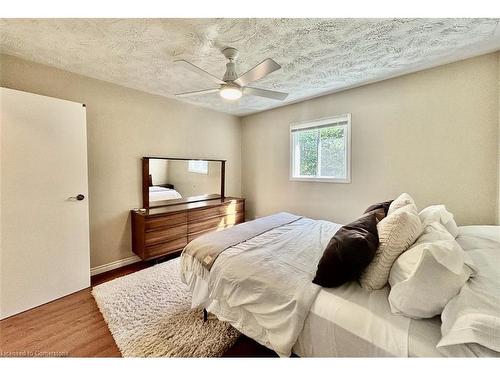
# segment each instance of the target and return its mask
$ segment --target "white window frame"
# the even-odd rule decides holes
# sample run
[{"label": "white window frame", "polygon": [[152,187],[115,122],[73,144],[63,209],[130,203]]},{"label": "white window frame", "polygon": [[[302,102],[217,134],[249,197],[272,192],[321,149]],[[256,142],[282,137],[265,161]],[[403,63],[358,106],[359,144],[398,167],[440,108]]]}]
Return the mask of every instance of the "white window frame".
[{"label": "white window frame", "polygon": [[[188,171],[192,173],[196,173],[201,174],[208,175],[208,167],[209,169],[208,161],[206,160],[189,160],[188,163]],[[193,167],[192,161],[193,162],[197,163],[200,162],[205,162],[206,164],[206,172],[205,170],[201,170],[197,168]]]},{"label": "white window frame", "polygon": [[[322,182],[339,183],[351,183],[351,113],[308,121],[298,122],[290,124],[290,129],[289,133],[290,139],[290,154],[289,177],[290,181]],[[348,123],[340,126],[345,126],[346,132],[345,136],[346,148],[346,178],[335,178],[315,176],[308,176],[302,177],[294,176],[295,161],[294,154],[293,130],[310,128],[327,125],[338,126],[344,122]]]}]

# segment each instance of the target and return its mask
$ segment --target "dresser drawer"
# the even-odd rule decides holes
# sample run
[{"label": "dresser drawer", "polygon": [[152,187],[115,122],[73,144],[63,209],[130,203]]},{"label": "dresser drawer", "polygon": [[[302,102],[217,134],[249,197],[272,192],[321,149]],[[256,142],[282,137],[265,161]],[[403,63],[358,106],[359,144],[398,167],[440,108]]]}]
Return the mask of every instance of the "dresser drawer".
[{"label": "dresser drawer", "polygon": [[[217,230],[221,230],[232,226],[244,222],[244,213],[240,213],[235,215],[228,215],[225,217],[221,217],[217,223],[215,223],[215,220],[210,220],[210,223],[207,223],[208,220],[204,222],[207,226],[197,225],[195,226],[191,225],[188,230],[188,242],[190,242],[196,238],[200,236]],[[206,228],[209,224],[213,224],[207,229],[200,229],[202,228]],[[196,231],[197,228],[200,231]]]},{"label": "dresser drawer", "polygon": [[211,228],[211,229],[206,230],[198,232],[188,234],[188,243],[197,238],[205,234],[210,233],[214,231],[215,230]]},{"label": "dresser drawer", "polygon": [[188,234],[191,234],[204,231],[213,230],[231,225],[237,224],[244,221],[244,213],[238,213],[236,214],[226,215],[191,223],[191,221],[188,225]]},{"label": "dresser drawer", "polygon": [[145,226],[146,231],[153,230],[164,227],[168,227],[180,225],[187,223],[187,212],[177,213],[168,215],[164,215],[157,217],[149,217],[146,219]]},{"label": "dresser drawer", "polygon": [[150,258],[157,256],[161,256],[178,250],[182,250],[187,244],[187,237],[185,236],[174,240],[154,245],[145,247],[144,256],[145,259]]},{"label": "dresser drawer", "polygon": [[234,204],[222,205],[220,208],[220,212],[222,215],[239,213],[244,211],[244,203],[242,202],[241,202]]},{"label": "dresser drawer", "polygon": [[214,217],[216,218],[211,218],[195,222],[189,222],[188,225],[188,234],[212,229],[217,228],[220,226],[224,226],[224,217]]},{"label": "dresser drawer", "polygon": [[147,231],[145,234],[145,242],[146,246],[153,245],[159,243],[177,239],[184,236],[185,237],[187,233],[187,224],[173,227],[167,227],[160,229],[152,231]]},{"label": "dresser drawer", "polygon": [[224,221],[224,226],[226,227],[235,225],[241,223],[245,221],[245,216],[244,212],[239,212],[235,214],[230,214],[225,216]]},{"label": "dresser drawer", "polygon": [[220,206],[216,206],[216,207],[201,209],[190,211],[188,213],[188,221],[190,222],[200,220],[217,217],[221,215],[220,208]]}]

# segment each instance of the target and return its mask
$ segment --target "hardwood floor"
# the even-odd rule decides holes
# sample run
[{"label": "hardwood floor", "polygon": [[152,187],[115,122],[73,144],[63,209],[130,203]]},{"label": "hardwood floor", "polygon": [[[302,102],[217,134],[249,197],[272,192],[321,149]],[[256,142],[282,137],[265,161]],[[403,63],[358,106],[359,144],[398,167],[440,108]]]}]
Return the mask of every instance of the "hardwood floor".
[{"label": "hardwood floor", "polygon": [[[82,357],[120,357],[121,355],[105,322],[90,292],[91,287],[14,316],[0,321],[0,356],[5,357],[18,356],[23,357],[46,356],[53,357],[57,356]],[[242,335],[235,345],[224,354],[228,357],[276,357],[275,353],[252,340]],[[92,286],[144,269],[154,263],[140,262],[92,277]]]}]

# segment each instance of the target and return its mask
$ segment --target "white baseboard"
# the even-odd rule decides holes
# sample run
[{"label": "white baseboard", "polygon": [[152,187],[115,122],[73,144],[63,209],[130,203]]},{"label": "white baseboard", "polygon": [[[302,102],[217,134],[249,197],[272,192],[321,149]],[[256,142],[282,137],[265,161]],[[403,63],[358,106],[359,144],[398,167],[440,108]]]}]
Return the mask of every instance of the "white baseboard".
[{"label": "white baseboard", "polygon": [[127,265],[141,261],[139,257],[134,255],[130,257],[119,260],[106,264],[98,266],[91,268],[90,272],[91,276],[92,276],[116,269]]}]

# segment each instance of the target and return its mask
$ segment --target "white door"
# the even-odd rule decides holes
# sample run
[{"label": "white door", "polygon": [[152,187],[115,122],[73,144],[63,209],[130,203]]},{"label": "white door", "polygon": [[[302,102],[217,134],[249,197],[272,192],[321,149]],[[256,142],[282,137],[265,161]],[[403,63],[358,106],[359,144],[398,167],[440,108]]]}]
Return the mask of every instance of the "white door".
[{"label": "white door", "polygon": [[[0,319],[16,314],[87,287],[90,281],[88,198],[86,128],[86,110],[82,104],[4,88],[0,88],[0,141],[1,146],[0,233]],[[84,200],[74,199],[79,194],[84,195]]]}]

